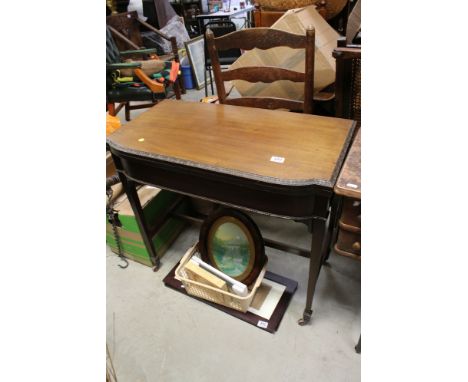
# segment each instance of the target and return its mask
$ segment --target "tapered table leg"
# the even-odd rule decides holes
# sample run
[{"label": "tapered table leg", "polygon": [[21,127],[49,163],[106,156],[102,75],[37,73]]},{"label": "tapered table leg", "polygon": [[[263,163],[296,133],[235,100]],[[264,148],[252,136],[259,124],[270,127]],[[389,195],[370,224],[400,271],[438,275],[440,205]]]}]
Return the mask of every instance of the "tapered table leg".
[{"label": "tapered table leg", "polygon": [[123,187],[126,193],[131,206],[134,212],[137,223],[142,237],[146,247],[149,253],[150,259],[153,265],[153,270],[156,271],[160,268],[160,260],[156,253],[153,243],[151,239],[148,227],[145,220],[142,207],[137,193],[136,186],[135,182],[127,178],[120,172],[119,176],[122,182]]},{"label": "tapered table leg", "polygon": [[306,324],[310,321],[312,313],[312,309],[311,309],[317,281],[322,263],[322,250],[325,233],[326,220],[321,218],[312,220],[312,229],[313,234],[310,259],[309,262],[309,270],[306,305],[303,316],[297,323],[302,326]]},{"label": "tapered table leg", "polygon": [[328,260],[330,256],[331,251],[336,240],[338,223],[342,208],[342,202],[343,198],[335,194],[332,199],[330,215],[329,224],[327,234],[327,239],[325,247],[326,252],[323,261],[324,265],[329,265]]}]

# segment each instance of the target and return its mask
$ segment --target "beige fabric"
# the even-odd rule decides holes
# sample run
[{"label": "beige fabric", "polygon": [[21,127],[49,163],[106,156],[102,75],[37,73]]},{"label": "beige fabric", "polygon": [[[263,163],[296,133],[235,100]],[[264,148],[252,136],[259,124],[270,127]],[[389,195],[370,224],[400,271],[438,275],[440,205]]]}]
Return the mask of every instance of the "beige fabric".
[{"label": "beige fabric", "polygon": [[[164,68],[164,61],[158,60],[147,60],[145,61],[141,61],[142,66],[141,68],[144,73],[149,76],[156,73],[161,72]],[[121,76],[124,77],[129,77],[133,76],[133,69],[122,69],[121,72]],[[140,62],[129,59],[124,62]]]},{"label": "beige fabric", "polygon": [[[335,81],[335,60],[332,55],[333,50],[336,46],[339,35],[316,10],[313,5],[305,8],[290,10],[274,23],[271,28],[286,31],[291,33],[305,35],[306,29],[310,26],[315,29],[315,59],[314,82],[314,92],[316,93],[331,84]],[[266,50],[254,49],[246,52],[242,55],[231,65],[230,69],[234,69],[252,66],[271,66],[280,67],[304,73],[305,67],[305,49],[292,49],[288,47],[277,47]],[[236,79],[233,84],[241,96],[264,97],[276,97],[302,101],[304,97],[304,84],[287,81],[278,81],[271,83],[251,83]]]},{"label": "beige fabric", "polygon": [[347,25],[346,34],[346,44],[350,44],[361,28],[361,2],[362,1],[358,0],[352,11],[349,16]]}]

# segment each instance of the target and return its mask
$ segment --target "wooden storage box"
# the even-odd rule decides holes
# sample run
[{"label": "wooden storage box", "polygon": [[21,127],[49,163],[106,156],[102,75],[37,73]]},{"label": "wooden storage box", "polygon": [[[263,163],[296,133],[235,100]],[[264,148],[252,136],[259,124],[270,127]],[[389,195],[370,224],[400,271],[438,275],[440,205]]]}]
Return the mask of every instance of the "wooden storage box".
[{"label": "wooden storage box", "polygon": [[357,259],[360,259],[361,251],[361,201],[349,198],[345,198],[343,202],[343,206],[338,225],[339,228],[337,241],[334,248],[337,254]]},{"label": "wooden storage box", "polygon": [[255,27],[270,27],[286,12],[282,11],[272,11],[260,9],[255,9],[253,13],[254,15],[254,19]]},{"label": "wooden storage box", "polygon": [[340,223],[340,227],[354,232],[360,232],[361,222],[361,201],[349,198],[344,198],[343,202],[343,206],[339,223]]},{"label": "wooden storage box", "polygon": [[360,233],[351,232],[340,228],[338,236],[337,242],[335,246],[335,250],[338,254],[351,257],[355,257],[356,256],[360,258],[361,248],[361,237]]}]

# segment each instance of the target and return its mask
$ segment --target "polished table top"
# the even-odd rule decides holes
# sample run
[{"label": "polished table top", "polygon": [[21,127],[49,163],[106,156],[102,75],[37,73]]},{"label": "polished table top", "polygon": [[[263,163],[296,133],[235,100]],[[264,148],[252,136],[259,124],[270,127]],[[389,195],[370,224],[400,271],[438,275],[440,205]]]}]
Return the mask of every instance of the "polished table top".
[{"label": "polished table top", "polygon": [[361,131],[359,129],[349,151],[340,173],[334,189],[336,194],[349,197],[356,199],[361,199]]},{"label": "polished table top", "polygon": [[347,149],[354,125],[354,121],[342,119],[287,112],[244,107],[169,100],[165,100],[160,103],[119,129],[109,137],[107,141],[111,148],[127,153],[236,176],[244,178],[283,185],[318,185],[333,188]]}]

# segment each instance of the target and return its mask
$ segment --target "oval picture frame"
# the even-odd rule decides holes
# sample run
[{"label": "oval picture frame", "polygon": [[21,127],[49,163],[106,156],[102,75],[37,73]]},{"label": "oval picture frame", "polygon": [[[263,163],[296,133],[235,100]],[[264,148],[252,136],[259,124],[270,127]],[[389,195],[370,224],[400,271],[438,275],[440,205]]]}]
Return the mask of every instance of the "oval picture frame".
[{"label": "oval picture frame", "polygon": [[238,210],[223,208],[210,215],[203,223],[200,230],[199,241],[199,249],[203,260],[222,272],[227,274],[237,280],[248,285],[254,283],[267,260],[265,253],[263,240],[260,231],[254,221],[246,214]]}]

